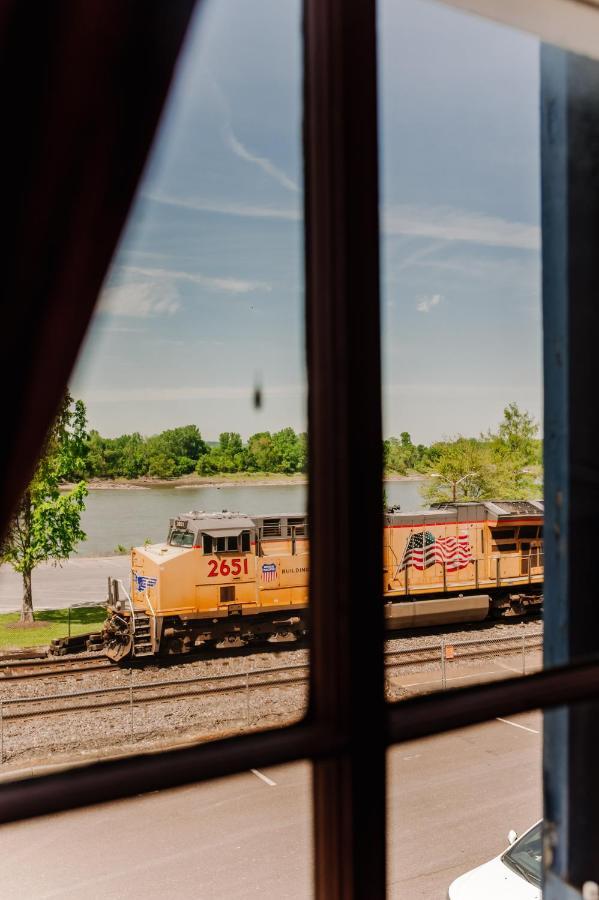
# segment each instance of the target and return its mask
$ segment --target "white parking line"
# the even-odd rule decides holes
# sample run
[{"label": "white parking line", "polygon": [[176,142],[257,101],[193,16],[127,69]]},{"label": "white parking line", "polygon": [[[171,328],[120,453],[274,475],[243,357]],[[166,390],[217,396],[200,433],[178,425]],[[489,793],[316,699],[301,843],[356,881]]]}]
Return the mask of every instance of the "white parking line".
[{"label": "white parking line", "polygon": [[276,782],[271,779],[256,769],[250,769],[251,773],[255,775],[256,777],[260,779],[269,786],[276,786]]},{"label": "white parking line", "polygon": [[[491,671],[485,672],[477,672],[470,674],[466,674],[454,676],[447,676],[445,681],[462,680],[475,678],[479,678],[482,676],[500,674],[495,670]],[[408,683],[398,682],[398,686],[406,688],[432,684],[439,684],[441,681],[441,677],[430,680]]]},{"label": "white parking line", "polygon": [[518,667],[519,668],[508,665],[500,660],[495,660],[496,665],[497,665],[503,669],[513,672],[518,675],[526,674],[522,670],[522,666]]},{"label": "white parking line", "polygon": [[539,731],[531,728],[509,720],[504,719],[500,717],[497,717],[497,721],[507,724],[512,726],[535,734],[539,734]]}]

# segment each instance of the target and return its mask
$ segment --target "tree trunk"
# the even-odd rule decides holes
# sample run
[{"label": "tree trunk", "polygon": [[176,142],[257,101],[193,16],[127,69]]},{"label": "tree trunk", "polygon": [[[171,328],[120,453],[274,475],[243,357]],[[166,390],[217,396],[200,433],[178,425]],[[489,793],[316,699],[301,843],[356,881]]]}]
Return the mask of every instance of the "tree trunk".
[{"label": "tree trunk", "polygon": [[20,621],[23,624],[31,624],[34,620],[33,613],[32,590],[31,570],[22,573],[23,583],[23,597]]}]

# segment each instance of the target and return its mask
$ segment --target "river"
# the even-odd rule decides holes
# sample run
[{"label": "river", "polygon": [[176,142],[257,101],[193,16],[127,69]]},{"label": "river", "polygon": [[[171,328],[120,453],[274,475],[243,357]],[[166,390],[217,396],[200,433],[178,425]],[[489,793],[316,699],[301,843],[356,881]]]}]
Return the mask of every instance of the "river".
[{"label": "river", "polygon": [[[131,490],[91,489],[86,500],[86,509],[82,517],[82,526],[88,538],[78,546],[79,556],[105,556],[113,554],[119,544],[125,547],[142,544],[147,538],[154,542],[165,539],[169,518],[193,509],[210,511],[231,510],[254,514],[301,513],[305,511],[307,499],[307,486],[299,484],[289,485],[173,487],[157,487]],[[385,485],[388,504],[400,504],[403,510],[420,509],[424,505],[420,494],[421,480],[406,480],[389,482]]]}]

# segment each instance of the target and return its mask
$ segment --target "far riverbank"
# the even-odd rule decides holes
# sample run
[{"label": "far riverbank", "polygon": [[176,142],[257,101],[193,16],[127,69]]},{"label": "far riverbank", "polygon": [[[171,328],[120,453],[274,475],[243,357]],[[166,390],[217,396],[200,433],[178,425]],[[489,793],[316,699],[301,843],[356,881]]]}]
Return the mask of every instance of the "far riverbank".
[{"label": "far riverbank", "polygon": [[[166,479],[154,478],[147,476],[133,479],[117,478],[91,478],[86,482],[89,490],[138,490],[158,488],[242,487],[279,487],[291,485],[308,485],[308,477],[304,474],[285,475],[278,473],[235,473],[231,474],[221,473],[210,476],[201,476],[192,474]],[[384,482],[421,481],[426,477],[419,473],[404,475],[389,473],[384,477]],[[66,491],[74,486],[66,483],[63,487]]]}]

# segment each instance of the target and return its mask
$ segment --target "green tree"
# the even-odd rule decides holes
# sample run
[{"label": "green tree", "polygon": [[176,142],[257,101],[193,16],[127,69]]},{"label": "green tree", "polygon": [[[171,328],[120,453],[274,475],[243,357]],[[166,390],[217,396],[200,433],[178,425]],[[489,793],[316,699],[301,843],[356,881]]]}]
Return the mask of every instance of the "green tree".
[{"label": "green tree", "polygon": [[22,575],[23,593],[21,623],[31,623],[33,619],[32,572],[39,563],[49,560],[63,560],[69,557],[78,542],[86,538],[80,526],[80,518],[87,492],[85,482],[81,481],[68,491],[61,491],[61,484],[86,469],[86,411],[82,401],[74,401],[67,393],[46,438],[42,454],[32,479],[23,495],[0,548],[0,557]]},{"label": "green tree", "polygon": [[401,474],[406,474],[408,467],[409,453],[403,441],[399,440],[394,436],[384,441],[383,448],[384,469],[389,472],[395,472]]},{"label": "green tree", "polygon": [[174,477],[178,474],[177,469],[177,463],[175,459],[162,452],[156,452],[148,458],[148,475],[155,478],[165,479]]},{"label": "green tree", "polygon": [[516,459],[521,466],[532,465],[538,462],[538,449],[539,443],[537,439],[538,425],[530,414],[520,410],[517,403],[513,402],[504,408],[503,418],[499,426],[497,434],[490,434],[489,436],[497,453]]},{"label": "green tree", "polygon": [[541,462],[541,442],[537,439],[538,425],[530,414],[520,410],[516,403],[512,402],[505,407],[503,417],[496,434],[490,432],[487,436],[497,469],[502,474],[506,495],[511,499],[529,499],[538,496],[541,490],[539,466]]},{"label": "green tree", "polygon": [[243,452],[243,444],[241,436],[239,433],[231,432],[224,432],[219,435],[219,451],[224,455],[232,458],[237,454]]},{"label": "green tree", "polygon": [[422,492],[428,502],[441,502],[457,500],[509,499],[513,500],[534,498],[540,494],[539,474],[534,467],[540,457],[539,453],[540,443],[537,438],[538,426],[530,414],[520,410],[516,403],[510,403],[504,410],[503,418],[496,432],[489,432],[478,439],[459,437],[453,441],[439,442],[427,449],[431,479]]},{"label": "green tree", "polygon": [[414,445],[409,432],[402,431],[399,438],[391,437],[384,441],[383,448],[384,467],[387,472],[393,472],[404,474],[411,470],[424,471],[429,464],[429,449],[423,445]]},{"label": "green tree", "polygon": [[170,477],[186,474],[193,472],[199,459],[209,451],[196,425],[188,425],[166,430],[149,438],[146,443],[146,454],[148,462],[148,474],[158,477]]},{"label": "green tree", "polygon": [[106,477],[108,474],[105,453],[105,441],[101,436],[98,431],[92,429],[89,434],[87,443],[86,466],[86,472],[89,477]]},{"label": "green tree", "polygon": [[287,474],[291,474],[305,470],[306,466],[306,455],[307,445],[305,440],[290,427],[277,431],[272,436],[272,446],[274,461],[274,471]]},{"label": "green tree", "polygon": [[426,500],[430,503],[500,498],[503,490],[503,475],[495,464],[489,447],[476,439],[460,437],[453,441],[436,444],[436,457],[431,474],[431,479],[422,492]]},{"label": "green tree", "polygon": [[207,454],[200,457],[196,465],[196,471],[201,475],[207,475],[215,473],[234,473],[244,471],[248,468],[248,454],[239,433],[231,432],[224,432],[219,435],[219,444],[215,447],[211,447]]},{"label": "green tree", "polygon": [[260,432],[251,436],[248,441],[248,466],[251,470],[261,472],[270,472],[274,471],[275,463],[275,457],[271,432]]}]

